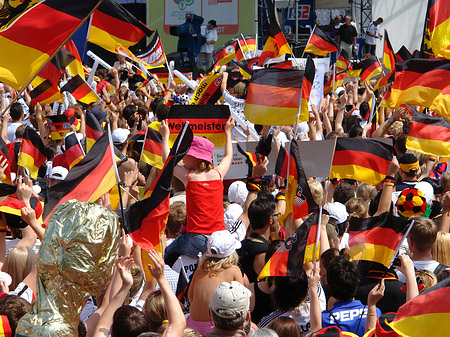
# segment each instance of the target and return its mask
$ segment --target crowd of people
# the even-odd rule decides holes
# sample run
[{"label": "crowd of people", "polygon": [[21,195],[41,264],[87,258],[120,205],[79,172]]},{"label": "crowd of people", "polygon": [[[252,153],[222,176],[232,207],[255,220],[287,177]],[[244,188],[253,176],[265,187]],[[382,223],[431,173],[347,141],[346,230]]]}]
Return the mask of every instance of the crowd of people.
[{"label": "crowd of people", "polygon": [[[381,317],[396,312],[403,305],[450,275],[449,233],[450,223],[450,175],[445,161],[406,149],[406,140],[412,116],[405,107],[395,110],[381,107],[382,93],[373,91],[373,81],[360,84],[358,79],[348,79],[332,93],[323,96],[319,106],[311,105],[309,120],[296,126],[238,125],[231,116],[224,126],[226,142],[220,162],[213,165],[214,144],[205,138],[195,136],[188,152],[174,171],[167,225],[161,237],[161,252],[141,250],[122,227],[114,269],[110,277],[82,306],[77,327],[79,336],[277,336],[284,337],[341,335],[362,336],[376,327]],[[0,85],[0,100],[2,111],[14,100],[2,118],[0,133],[10,157],[16,157],[27,126],[35,129],[46,147],[47,162],[40,169],[36,181],[4,160],[0,164],[2,177],[9,166],[14,174],[10,177],[17,185],[17,193],[0,202],[0,308],[5,336],[23,332],[24,320],[39,312],[42,294],[40,280],[45,279],[41,254],[47,251],[46,231],[41,222],[42,205],[48,198],[49,188],[63,182],[71,168],[65,156],[64,137],[52,138],[47,118],[54,113],[50,105],[33,104],[26,90],[22,97],[14,97],[14,90],[6,85]],[[258,276],[273,255],[307,218],[279,220],[286,210],[286,181],[268,173],[268,157],[254,166],[246,179],[225,179],[233,160],[233,142],[249,141],[251,131],[258,133],[261,141],[276,151],[293,141],[314,141],[338,138],[391,138],[394,144],[394,155],[383,181],[374,187],[353,179],[329,179],[325,177],[308,177],[308,184],[316,203],[324,207],[320,228],[320,257],[316,264],[306,263],[298,275],[272,276],[259,280]],[[123,222],[121,211],[139,200],[155,181],[160,170],[140,161],[143,143],[133,136],[151,126],[161,134],[163,162],[169,155],[170,147],[168,117],[171,105],[188,104],[194,93],[186,84],[161,83],[154,74],[155,87],[137,80],[132,66],[120,55],[112,70],[98,69],[96,89],[101,101],[88,105],[78,103],[69,105],[60,113],[66,116],[82,145],[86,143],[86,111],[92,114],[102,126],[110,125],[114,145],[126,158],[118,166],[122,194],[120,203],[117,187],[98,201],[104,212],[111,212]],[[372,261],[355,261],[350,257],[348,228],[351,219],[366,218],[397,217],[414,220],[414,225],[402,246],[396,263],[390,268]],[[224,72],[221,88],[224,97],[215,104],[227,104],[236,115],[245,120],[244,110],[248,81],[243,80],[231,87],[229,74]],[[210,20],[204,32],[205,43],[200,50],[199,69],[205,60],[208,68],[212,63],[212,46],[217,40],[216,21]],[[356,30],[348,18],[338,31],[338,43],[351,55],[356,44]],[[368,36],[374,39],[379,37],[378,25],[384,21],[380,18],[372,23]],[[379,120],[369,120],[371,99],[375,96]],[[367,42],[368,52],[374,53],[374,43]],[[415,207],[405,208],[415,195]],[[148,255],[149,265],[143,263],[142,255]],[[64,268],[59,275],[64,283]],[[62,295],[49,293],[49,298]]]}]

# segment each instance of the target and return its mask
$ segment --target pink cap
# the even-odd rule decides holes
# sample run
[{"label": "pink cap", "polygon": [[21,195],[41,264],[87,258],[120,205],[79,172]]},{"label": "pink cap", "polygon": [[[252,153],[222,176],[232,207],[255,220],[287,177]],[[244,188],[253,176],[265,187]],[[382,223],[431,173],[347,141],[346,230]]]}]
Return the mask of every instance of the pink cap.
[{"label": "pink cap", "polygon": [[211,163],[212,163],[212,157],[214,148],[214,144],[210,141],[207,139],[202,137],[194,136],[191,146],[187,154],[197,159],[199,159],[207,161]]}]

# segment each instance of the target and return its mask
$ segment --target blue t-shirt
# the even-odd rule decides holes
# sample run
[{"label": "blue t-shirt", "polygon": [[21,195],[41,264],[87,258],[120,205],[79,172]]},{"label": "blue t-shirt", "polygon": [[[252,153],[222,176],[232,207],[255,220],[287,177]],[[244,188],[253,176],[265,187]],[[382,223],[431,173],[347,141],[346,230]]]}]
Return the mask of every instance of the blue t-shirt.
[{"label": "blue t-shirt", "polygon": [[[322,327],[337,326],[343,331],[351,332],[360,336],[364,335],[367,312],[368,308],[358,300],[351,300],[353,301],[336,302],[332,308],[328,311],[322,311]],[[381,312],[377,307],[377,317],[381,316]],[[333,315],[329,315],[331,311]]]}]

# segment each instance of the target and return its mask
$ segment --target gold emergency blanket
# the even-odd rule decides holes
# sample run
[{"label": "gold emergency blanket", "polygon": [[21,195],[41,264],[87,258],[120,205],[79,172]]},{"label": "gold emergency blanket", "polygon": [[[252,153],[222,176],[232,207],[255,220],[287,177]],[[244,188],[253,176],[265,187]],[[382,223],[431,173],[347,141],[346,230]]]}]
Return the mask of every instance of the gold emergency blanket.
[{"label": "gold emergency blanket", "polygon": [[99,293],[111,276],[115,258],[118,252],[120,229],[116,215],[98,204],[73,200],[69,200],[58,207],[53,213],[49,221],[37,259],[37,292],[32,311],[24,316],[19,323],[16,334],[23,336],[78,336],[77,328],[79,321],[79,315],[89,296]]}]

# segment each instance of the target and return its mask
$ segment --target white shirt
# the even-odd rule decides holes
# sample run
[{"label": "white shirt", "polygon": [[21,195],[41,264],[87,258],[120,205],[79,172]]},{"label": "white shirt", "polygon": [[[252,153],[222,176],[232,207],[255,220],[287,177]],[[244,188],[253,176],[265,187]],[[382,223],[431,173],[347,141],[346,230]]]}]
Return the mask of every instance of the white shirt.
[{"label": "white shirt", "polygon": [[[367,30],[367,32],[374,35],[379,36],[380,34],[380,25],[376,25],[372,22],[368,25]],[[377,39],[373,37],[366,34],[365,43],[371,45],[375,45]]]},{"label": "white shirt", "polygon": [[15,142],[16,136],[15,138],[15,133],[17,128],[22,125],[22,123],[18,123],[8,122],[7,131],[7,138],[11,143],[14,142]]},{"label": "white shirt", "polygon": [[[206,41],[212,41],[217,42],[218,38],[217,31],[215,28],[211,30],[207,30],[206,27],[201,27],[201,33],[206,39]],[[200,52],[212,54],[214,50],[214,44],[208,44],[206,43],[201,46]]]}]

